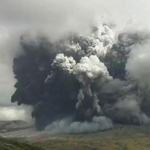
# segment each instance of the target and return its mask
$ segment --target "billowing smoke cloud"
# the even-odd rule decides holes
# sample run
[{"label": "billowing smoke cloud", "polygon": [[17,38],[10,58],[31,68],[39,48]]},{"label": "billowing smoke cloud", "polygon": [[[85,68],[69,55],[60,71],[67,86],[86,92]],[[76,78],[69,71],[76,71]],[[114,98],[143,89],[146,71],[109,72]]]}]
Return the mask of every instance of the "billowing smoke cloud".
[{"label": "billowing smoke cloud", "polygon": [[130,54],[126,67],[126,68],[128,72],[129,77],[132,81],[136,83],[138,87],[145,90],[145,91],[148,90],[149,92],[150,88],[150,63],[147,62],[149,62],[150,54],[150,45],[148,40],[148,43],[140,45],[135,46]]},{"label": "billowing smoke cloud", "polygon": [[46,127],[45,131],[50,131],[51,134],[66,133],[84,133],[97,132],[101,130],[102,131],[104,131],[113,127],[113,124],[111,120],[110,119],[103,116],[99,117],[94,117],[92,121],[93,122],[71,122],[73,121],[69,118],[70,119],[66,119],[54,122],[50,125]]},{"label": "billowing smoke cloud", "polygon": [[[26,113],[29,108],[24,107],[19,109],[16,105],[30,105],[32,109],[32,117],[35,118],[35,123],[38,129],[43,129],[49,125],[49,129],[53,133],[62,132],[69,133],[71,132],[76,133],[95,132],[112,128],[113,123],[134,124],[140,125],[149,123],[150,111],[149,112],[150,100],[149,92],[150,86],[149,74],[150,76],[149,56],[150,58],[149,45],[150,34],[147,29],[150,22],[149,15],[148,0],[138,1],[112,0],[111,2],[106,0],[86,0],[80,1],[64,0],[63,2],[59,0],[46,0],[34,2],[33,0],[18,0],[6,1],[2,0],[0,7],[0,18],[1,22],[0,27],[0,84],[0,95],[1,114],[5,114],[0,119],[20,119],[29,120]],[[10,99],[15,104],[15,105],[9,103]],[[12,65],[14,74],[12,72]]]},{"label": "billowing smoke cloud", "polygon": [[[40,36],[36,36],[36,39],[32,42],[29,34],[24,34],[21,38],[21,43],[24,52],[21,56],[14,58],[14,71],[17,82],[15,85],[16,91],[12,97],[12,102],[18,102],[18,104],[25,104],[33,106],[34,110],[33,111],[32,116],[36,118],[36,124],[38,129],[41,129],[50,124],[49,128],[53,133],[64,131],[65,133],[72,132],[76,133],[81,132],[95,132],[95,131],[108,129],[112,127],[112,122],[116,123],[144,125],[150,122],[148,108],[144,109],[145,105],[148,107],[147,103],[149,99],[149,93],[146,89],[149,84],[149,79],[148,72],[149,68],[147,56],[149,52],[146,45],[149,41],[149,33],[147,33],[143,30],[130,32],[126,31],[118,35],[118,39],[116,42],[112,26],[104,24],[102,26],[91,28],[91,35],[86,36],[77,34],[72,34],[64,39],[56,42],[50,42],[47,38]],[[143,70],[141,73],[136,67],[136,65],[140,66]],[[100,120],[95,122],[96,117],[103,120],[104,124],[102,124]],[[67,117],[71,117],[71,120],[63,120]],[[143,58],[143,60],[138,59],[138,56]],[[142,80],[142,76],[146,76],[144,80]],[[78,124],[81,128],[76,128]],[[144,51],[140,49],[144,47]]]},{"label": "billowing smoke cloud", "polygon": [[[92,55],[88,57],[86,56],[81,58],[80,62],[73,68],[73,71],[78,80],[81,84],[81,88],[79,91],[78,97],[78,101],[76,105],[76,109],[78,110],[80,109],[83,111],[84,108],[85,117],[87,117],[88,118],[93,116],[94,114],[97,115],[100,113],[101,109],[98,103],[99,101],[98,97],[97,96],[96,90],[94,90],[92,91],[91,87],[91,83],[93,83],[97,78],[99,81],[99,82],[103,81],[107,80],[106,81],[111,79],[107,70],[107,69],[103,63],[101,62],[100,61],[96,55]],[[80,115],[81,117],[81,114]]]}]

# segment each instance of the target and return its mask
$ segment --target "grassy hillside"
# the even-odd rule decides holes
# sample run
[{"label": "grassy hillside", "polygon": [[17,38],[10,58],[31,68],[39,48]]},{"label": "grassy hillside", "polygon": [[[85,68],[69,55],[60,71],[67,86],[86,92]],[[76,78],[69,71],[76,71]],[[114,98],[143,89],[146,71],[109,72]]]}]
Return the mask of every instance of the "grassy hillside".
[{"label": "grassy hillside", "polygon": [[91,138],[87,139],[82,138],[84,137],[78,138],[58,139],[52,139],[45,141],[36,143],[39,145],[46,148],[47,150],[51,149],[49,150],[150,150],[150,136],[145,136],[139,135],[139,137],[129,138],[118,138],[114,137],[114,138],[94,139]]},{"label": "grassy hillside", "polygon": [[[12,140],[0,139],[0,150],[150,150],[150,136],[145,136],[139,135],[139,137],[129,138],[118,138],[114,137],[112,140],[112,138],[96,139],[89,138],[85,139],[81,136],[82,137],[70,137],[62,139],[49,139],[42,141],[35,142],[35,143],[30,145],[25,143],[19,142]],[[38,148],[37,146],[38,144]]]},{"label": "grassy hillside", "polygon": [[[26,138],[20,139],[16,141],[14,140],[0,138],[0,150],[150,150],[150,126],[145,127],[129,126],[118,126],[111,130],[105,132],[101,132],[88,134],[75,134],[69,135],[65,134],[53,135],[45,134],[43,135],[29,136]],[[24,141],[23,143],[21,142]]]},{"label": "grassy hillside", "polygon": [[24,143],[13,140],[2,138],[0,138],[0,150],[45,150],[43,148],[39,148],[39,147]]},{"label": "grassy hillside", "polygon": [[105,132],[93,133],[89,134],[67,135],[55,135],[52,137],[46,136],[48,137],[42,139],[42,138],[36,141],[34,141],[35,144],[45,148],[48,150],[96,150],[150,150],[150,126],[141,127],[139,126],[117,126],[112,130],[110,130]]}]

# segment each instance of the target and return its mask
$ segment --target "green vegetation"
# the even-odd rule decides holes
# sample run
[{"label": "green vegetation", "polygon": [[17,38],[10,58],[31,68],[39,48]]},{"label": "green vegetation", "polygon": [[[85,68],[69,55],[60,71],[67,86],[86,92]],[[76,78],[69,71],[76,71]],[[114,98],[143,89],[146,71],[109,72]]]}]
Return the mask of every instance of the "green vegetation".
[{"label": "green vegetation", "polygon": [[33,146],[33,145],[21,142],[10,139],[0,138],[0,150],[43,150],[45,149],[35,146]]},{"label": "green vegetation", "polygon": [[[43,141],[39,141],[33,144],[28,144],[12,140],[2,139],[0,139],[0,150],[150,150],[150,136],[148,137],[139,137],[131,139],[129,138],[122,138],[118,139],[114,137],[114,139],[110,138],[104,139],[103,140],[99,139],[96,140],[91,138],[86,139],[82,139],[82,135],[80,138],[74,138],[76,137],[71,138],[59,139],[51,139]],[[38,148],[37,146],[38,144]]]},{"label": "green vegetation", "polygon": [[52,139],[42,142],[35,143],[37,144],[45,148],[46,148],[46,150],[83,150],[150,150],[150,137],[140,136],[139,137],[129,138],[115,138],[109,137],[111,138],[97,139],[88,138],[86,139],[82,138],[84,137],[78,138],[59,139]]},{"label": "green vegetation", "polygon": [[118,126],[113,129],[108,131],[95,133],[87,134],[70,134],[48,135],[50,134],[39,135],[27,137],[16,139],[10,139],[0,138],[0,150],[150,150],[150,126],[145,127],[129,126]]}]

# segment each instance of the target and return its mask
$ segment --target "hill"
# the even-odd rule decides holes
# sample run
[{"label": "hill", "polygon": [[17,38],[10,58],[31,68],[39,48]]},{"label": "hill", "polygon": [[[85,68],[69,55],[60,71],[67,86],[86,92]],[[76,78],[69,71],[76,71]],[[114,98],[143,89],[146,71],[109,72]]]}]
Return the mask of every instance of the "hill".
[{"label": "hill", "polygon": [[8,132],[17,130],[21,130],[26,129],[31,127],[32,126],[28,123],[24,121],[20,120],[15,120],[11,121],[0,121],[0,133]]},{"label": "hill", "polygon": [[16,141],[11,139],[10,141],[10,139],[0,138],[0,150],[43,150],[45,149],[35,146],[34,146],[30,144],[25,143]]},{"label": "hill", "polygon": [[[23,135],[23,131],[18,131],[18,134],[16,138],[14,132],[9,132],[8,139],[6,139],[0,138],[0,150],[150,150],[150,125],[146,126],[116,125],[115,125],[113,129],[108,131],[94,133],[86,134],[60,134],[54,135],[50,134],[50,131],[42,132],[27,132],[32,130],[25,130],[24,132],[28,133]],[[20,136],[19,138],[19,134],[20,132]]]}]

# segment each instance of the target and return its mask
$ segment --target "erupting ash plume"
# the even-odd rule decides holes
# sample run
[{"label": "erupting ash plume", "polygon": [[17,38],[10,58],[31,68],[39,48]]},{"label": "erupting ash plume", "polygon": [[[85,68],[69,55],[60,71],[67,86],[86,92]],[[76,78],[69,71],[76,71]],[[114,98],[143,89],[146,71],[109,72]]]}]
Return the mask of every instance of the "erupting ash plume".
[{"label": "erupting ash plume", "polygon": [[[14,58],[14,71],[17,82],[15,85],[16,91],[12,97],[12,102],[18,102],[18,104],[25,104],[33,106],[33,111],[32,116],[36,118],[36,124],[38,129],[42,129],[46,126],[50,124],[49,129],[55,132],[55,130],[67,132],[91,132],[112,128],[112,122],[116,123],[131,124],[145,124],[149,123],[149,113],[144,108],[145,103],[149,100],[149,70],[150,70],[148,61],[149,53],[148,46],[150,34],[140,31],[119,33],[117,42],[115,39],[113,28],[106,24],[100,25],[102,26],[92,28],[91,35],[87,36],[76,34],[72,34],[66,38],[55,42],[51,42],[46,38],[37,35],[35,42],[30,40],[30,36],[27,34],[21,35],[21,43],[24,52],[21,56]],[[78,130],[74,129],[78,124],[82,128]],[[68,117],[72,120],[61,120]],[[69,127],[65,128],[69,123]]]},{"label": "erupting ash plume", "polygon": [[[145,10],[146,6],[143,8],[142,2],[133,0],[129,2],[114,0],[110,1],[104,0],[99,1],[95,0],[91,1],[87,4],[87,1],[83,0],[83,2],[67,0],[63,3],[58,0],[54,2],[45,0],[35,3],[31,0],[26,3],[16,0],[20,6],[16,11],[13,7],[6,13],[0,5],[1,20],[6,27],[10,29],[14,38],[9,37],[7,45],[4,37],[2,44],[0,42],[0,48],[9,50],[12,49],[10,56],[2,61],[6,66],[12,67],[11,63],[13,60],[13,72],[15,77],[11,83],[14,84],[15,89],[11,89],[11,102],[20,105],[28,105],[33,109],[31,114],[35,121],[36,126],[38,130],[46,129],[54,133],[74,133],[95,132],[112,128],[115,123],[127,124],[144,125],[150,122],[150,65],[150,33],[147,29],[143,29],[143,24],[139,25],[134,19],[144,23],[142,13],[134,11],[140,9]],[[40,6],[47,6],[40,15]],[[15,23],[20,26],[19,30],[12,25]],[[1,58],[5,50],[0,50]],[[9,16],[9,22],[6,18],[7,14]],[[143,0],[143,2],[148,3],[148,0]],[[6,7],[8,2],[3,2]],[[131,17],[134,13],[133,22]],[[146,24],[150,24],[149,19]],[[133,4],[134,8],[129,7]],[[22,18],[17,15],[21,14]],[[14,6],[15,3],[10,2]],[[8,24],[12,24],[10,28]]]}]

